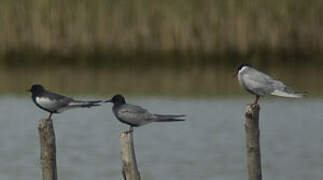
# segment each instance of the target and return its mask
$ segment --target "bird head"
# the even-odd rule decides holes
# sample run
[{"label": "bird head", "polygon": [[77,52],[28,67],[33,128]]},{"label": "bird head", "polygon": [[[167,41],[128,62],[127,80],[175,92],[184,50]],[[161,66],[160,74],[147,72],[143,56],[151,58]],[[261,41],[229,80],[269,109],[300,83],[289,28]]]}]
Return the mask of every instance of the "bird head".
[{"label": "bird head", "polygon": [[34,93],[40,93],[44,91],[45,91],[45,90],[43,86],[38,84],[36,84],[32,85],[32,87],[27,91]]},{"label": "bird head", "polygon": [[126,103],[125,99],[122,95],[119,94],[115,95],[110,99],[103,102],[110,102],[114,104],[119,104],[117,105],[125,104]]},{"label": "bird head", "polygon": [[240,64],[234,74],[234,77],[236,77],[241,69],[244,67],[252,67],[248,64]]}]

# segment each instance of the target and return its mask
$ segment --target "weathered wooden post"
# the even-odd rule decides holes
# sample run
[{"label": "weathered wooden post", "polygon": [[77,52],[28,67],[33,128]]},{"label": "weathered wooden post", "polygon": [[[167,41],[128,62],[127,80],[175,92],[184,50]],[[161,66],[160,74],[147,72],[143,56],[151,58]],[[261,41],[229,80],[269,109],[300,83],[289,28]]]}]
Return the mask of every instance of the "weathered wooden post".
[{"label": "weathered wooden post", "polygon": [[47,118],[45,119],[41,119],[38,126],[40,141],[40,146],[41,150],[40,155],[40,161],[42,169],[42,179],[45,180],[57,180],[56,156],[56,154],[55,134],[52,119]]},{"label": "weathered wooden post", "polygon": [[126,132],[122,132],[120,136],[121,138],[121,146],[122,166],[122,172],[124,179],[125,180],[140,180],[140,174],[137,165],[134,147],[133,138],[133,133],[132,131],[128,131]]},{"label": "weathered wooden post", "polygon": [[259,136],[260,138],[259,121],[259,114],[260,108],[258,104],[254,105],[254,104],[250,105],[247,105],[246,110],[245,116],[246,118],[245,124],[246,138],[247,156],[248,174],[249,180],[262,180],[261,159],[260,143]]}]

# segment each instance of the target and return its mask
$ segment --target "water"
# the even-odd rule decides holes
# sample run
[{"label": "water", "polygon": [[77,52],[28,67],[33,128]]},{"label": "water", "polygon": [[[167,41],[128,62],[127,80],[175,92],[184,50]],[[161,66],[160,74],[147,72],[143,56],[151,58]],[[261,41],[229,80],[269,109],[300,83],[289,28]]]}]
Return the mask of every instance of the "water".
[{"label": "water", "polygon": [[[187,122],[163,123],[150,124],[135,129],[134,138],[138,164],[143,180],[177,180],[181,179],[190,180],[202,179],[207,180],[221,179],[226,180],[247,179],[244,122],[244,117],[245,104],[253,101],[252,96],[246,98],[231,98],[197,99],[183,98],[179,99],[165,98],[146,98],[130,97],[128,101],[137,104],[141,105],[154,112],[163,113],[187,113]],[[310,99],[294,100],[278,98],[267,98],[261,101],[261,115],[260,119],[263,172],[264,179],[272,179],[283,180],[288,179],[299,180],[323,178],[323,146],[322,142],[323,134],[322,108],[323,104],[323,99]],[[75,109],[54,116],[54,123],[56,135],[58,171],[59,180],[90,180],[122,179],[121,172],[120,149],[119,134],[128,127],[120,123],[113,117],[110,103],[102,107],[80,110]],[[39,160],[40,148],[37,128],[39,119],[48,115],[34,106],[29,97],[1,96],[0,101],[0,112],[1,116],[0,125],[0,180],[42,179]]]}]

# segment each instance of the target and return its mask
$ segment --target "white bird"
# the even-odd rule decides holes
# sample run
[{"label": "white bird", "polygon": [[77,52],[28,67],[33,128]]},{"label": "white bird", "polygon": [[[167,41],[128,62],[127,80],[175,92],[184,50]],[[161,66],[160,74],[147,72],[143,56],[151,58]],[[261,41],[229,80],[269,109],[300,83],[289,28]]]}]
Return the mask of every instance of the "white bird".
[{"label": "white bird", "polygon": [[283,83],[280,81],[274,79],[268,75],[257,70],[251,66],[247,64],[243,64],[238,67],[238,70],[236,74],[238,77],[239,84],[249,92],[252,94],[256,95],[256,98],[254,104],[258,104],[258,102],[259,98],[264,96],[271,95],[284,97],[295,98],[301,98],[306,94],[302,93],[296,92],[288,87]]}]

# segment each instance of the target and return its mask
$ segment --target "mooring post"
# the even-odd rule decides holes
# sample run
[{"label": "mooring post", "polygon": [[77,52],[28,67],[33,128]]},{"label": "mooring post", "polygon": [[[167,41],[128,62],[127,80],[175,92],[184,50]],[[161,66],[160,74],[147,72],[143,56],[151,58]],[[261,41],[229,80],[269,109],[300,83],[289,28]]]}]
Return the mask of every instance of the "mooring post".
[{"label": "mooring post", "polygon": [[251,104],[253,105],[247,105],[246,110],[245,116],[246,118],[245,124],[246,138],[247,156],[248,174],[249,180],[262,180],[261,159],[260,143],[259,136],[260,138],[259,121],[259,113],[260,109],[259,105],[255,104],[257,105]]},{"label": "mooring post", "polygon": [[134,147],[133,138],[133,132],[128,132],[122,132],[120,136],[121,138],[121,147],[122,167],[122,172],[124,179],[125,180],[140,180],[140,174],[137,165]]},{"label": "mooring post", "polygon": [[57,180],[56,156],[56,154],[55,134],[52,119],[49,119],[45,118],[47,119],[42,119],[40,120],[38,128],[40,140],[40,160],[42,171],[42,179],[45,180]]}]

